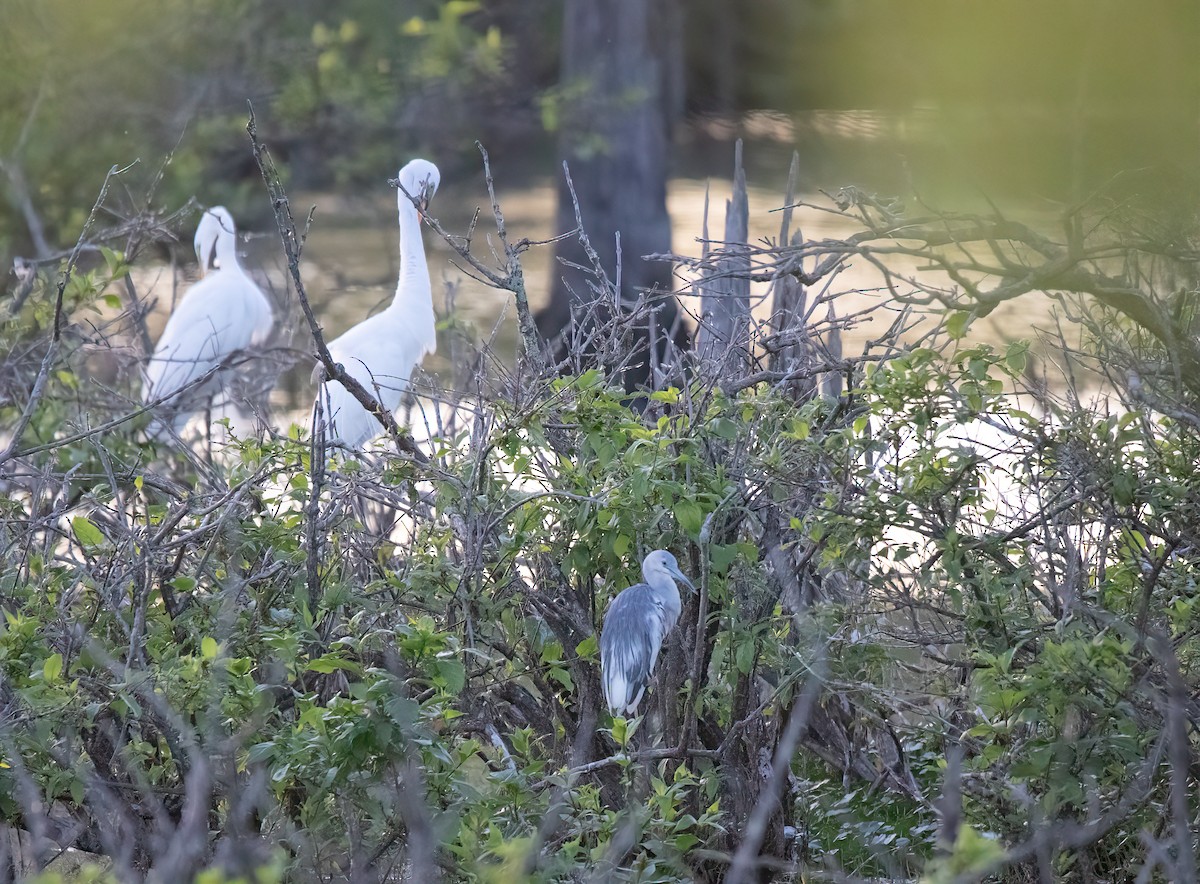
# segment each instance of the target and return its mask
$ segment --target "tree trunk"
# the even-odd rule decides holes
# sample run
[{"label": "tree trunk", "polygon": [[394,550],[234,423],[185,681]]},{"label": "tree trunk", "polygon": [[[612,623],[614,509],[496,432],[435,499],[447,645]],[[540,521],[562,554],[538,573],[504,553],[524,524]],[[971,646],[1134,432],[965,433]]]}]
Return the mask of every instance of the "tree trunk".
[{"label": "tree trunk", "polygon": [[725,254],[717,260],[716,270],[707,277],[701,287],[701,323],[697,332],[696,347],[702,361],[714,366],[719,370],[733,370],[738,377],[748,363],[749,355],[750,291],[749,276],[751,267],[748,252],[748,195],[742,159],[742,143],[740,139],[736,142],[734,177],[732,199],[727,201],[723,247]]},{"label": "tree trunk", "polygon": [[[679,323],[679,308],[671,292],[672,269],[667,263],[643,261],[642,255],[671,251],[671,227],[666,205],[668,119],[675,114],[678,62],[669,56],[682,50],[681,39],[669,33],[671,22],[678,22],[677,0],[568,0],[565,10],[559,116],[561,157],[569,164],[584,229],[610,281],[619,281],[621,301],[629,306],[643,293],[660,292],[649,299],[657,308],[655,352],[662,358],[668,334],[682,347],[687,342]],[[603,322],[612,316],[612,295],[597,291],[595,278],[562,262],[588,267],[591,263],[582,244],[574,237],[559,242],[550,304],[537,317],[540,332],[551,339],[589,311],[589,321]],[[646,356],[651,327],[637,328],[639,353],[624,376],[628,387],[643,386],[652,375]],[[559,183],[557,227],[561,233],[576,227],[574,205],[564,177]],[[621,267],[617,266],[616,235],[620,234]]]}]

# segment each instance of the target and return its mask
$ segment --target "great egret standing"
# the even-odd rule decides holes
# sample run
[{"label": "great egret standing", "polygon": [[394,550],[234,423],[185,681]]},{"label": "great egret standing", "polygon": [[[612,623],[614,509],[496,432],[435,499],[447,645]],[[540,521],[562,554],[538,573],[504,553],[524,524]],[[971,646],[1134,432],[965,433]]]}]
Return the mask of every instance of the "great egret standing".
[{"label": "great egret standing", "polygon": [[680,596],[675,581],[680,580],[694,592],[696,588],[681,571],[674,556],[666,550],[655,550],[645,557],[642,566],[644,582],[626,588],[612,600],[604,619],[600,643],[603,690],[609,710],[614,715],[635,714],[655,665],[664,639],[677,623],[682,609]]},{"label": "great egret standing", "polygon": [[[270,302],[238,263],[234,218],[220,205],[206,211],[199,222],[194,239],[194,247],[204,275],[186,294],[173,312],[144,371],[143,403],[172,396],[162,404],[174,412],[170,425],[176,433],[181,432],[200,402],[214,397],[228,386],[233,373],[222,369],[200,384],[196,381],[222,364],[234,353],[262,343],[269,337],[274,322]],[[152,436],[166,437],[167,426],[157,418],[149,425]]]},{"label": "great egret standing", "polygon": [[[439,185],[441,176],[435,164],[423,159],[413,159],[399,171],[397,197],[400,235],[400,268],[394,301],[383,311],[360,322],[328,345],[332,359],[379,401],[383,407],[394,413],[399,408],[413,368],[428,354],[436,350],[435,321],[432,302],[432,290],[421,233],[421,218]],[[379,420],[365,409],[340,383],[326,380],[319,391],[329,441],[357,449],[382,430]]]}]

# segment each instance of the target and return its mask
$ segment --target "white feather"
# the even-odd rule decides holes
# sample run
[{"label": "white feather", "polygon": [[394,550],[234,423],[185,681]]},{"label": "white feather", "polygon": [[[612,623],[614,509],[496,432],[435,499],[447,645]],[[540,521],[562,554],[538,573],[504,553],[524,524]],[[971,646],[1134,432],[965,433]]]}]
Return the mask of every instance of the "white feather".
[{"label": "white feather", "polygon": [[[332,358],[387,409],[394,413],[401,403],[413,369],[424,357],[436,350],[436,335],[431,286],[421,234],[420,218],[409,195],[426,203],[441,182],[438,170],[431,162],[418,159],[410,162],[399,172],[398,207],[401,261],[396,293],[391,305],[383,311],[359,323],[328,345]],[[318,394],[327,428],[327,441],[358,449],[382,429],[376,417],[369,412],[338,382],[325,382]]]},{"label": "white feather", "polygon": [[[172,423],[176,432],[182,429],[199,404],[223,391],[231,380],[228,370],[218,371],[204,383],[196,384],[199,379],[227,360],[232,354],[262,344],[270,335],[274,319],[269,301],[241,267],[237,258],[234,222],[227,210],[216,206],[206,212],[198,226],[194,244],[205,276],[185,294],[170,318],[144,371],[143,402],[151,402],[167,396],[166,403],[176,412]],[[161,437],[166,431],[162,423],[156,420],[151,425],[152,434]],[[215,256],[218,268],[208,272]]]}]

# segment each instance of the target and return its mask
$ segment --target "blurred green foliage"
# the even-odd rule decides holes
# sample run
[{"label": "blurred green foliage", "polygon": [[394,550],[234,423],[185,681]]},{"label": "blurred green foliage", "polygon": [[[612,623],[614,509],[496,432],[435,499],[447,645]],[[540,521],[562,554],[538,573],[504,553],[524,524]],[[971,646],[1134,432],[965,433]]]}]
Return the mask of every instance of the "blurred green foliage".
[{"label": "blurred green foliage", "polygon": [[[522,157],[541,151],[586,108],[586,83],[558,83],[561,4],[552,0],[360,0],[331,4],[310,0],[106,0],[81,5],[70,0],[9,0],[0,6],[0,28],[8,46],[0,76],[0,159],[19,169],[54,244],[70,243],[108,167],[141,159],[141,168],[130,180],[130,198],[143,198],[169,155],[153,201],[177,206],[189,197],[229,204],[239,217],[260,204],[257,174],[244,137],[247,101],[254,101],[262,132],[296,185],[356,192],[372,187],[408,153],[433,150],[443,161],[469,154],[474,141],[516,147]],[[1191,58],[1200,39],[1200,7],[1186,0],[1133,4],[1079,0],[1052,4],[1013,0],[983,5],[944,0],[902,4],[881,0],[757,0],[731,7],[722,0],[680,4],[686,37],[685,58],[660,60],[682,74],[689,112],[734,114],[766,108],[794,119],[786,138],[801,151],[806,181],[824,187],[848,181],[901,193],[914,185],[927,198],[953,203],[989,197],[1076,202],[1130,169],[1150,170],[1114,192],[1188,218],[1199,193],[1200,73]],[[18,190],[0,175],[0,258],[30,253],[28,232],[14,202]],[[646,0],[664,8],[678,0]]]},{"label": "blurred green foliage", "polygon": [[799,121],[794,134],[813,180],[825,187],[823,172],[846,174],[857,183],[899,193],[914,187],[936,202],[976,200],[982,192],[995,199],[1079,202],[1130,169],[1154,171],[1150,193],[1146,177],[1129,185],[1126,194],[1177,212],[1200,202],[1200,117],[1200,70],[1193,59],[1200,40],[1200,5],[1187,0],[1126,3],[1103,0],[998,0],[984,4],[951,0],[811,0],[730,4],[710,0],[689,5],[689,99],[694,109],[730,112],[758,108],[779,110]]},{"label": "blurred green foliage", "polygon": [[[406,153],[434,145],[450,152],[470,146],[479,134],[465,125],[481,96],[490,96],[505,84],[505,42],[499,28],[482,17],[480,4],[461,0],[359,0],[338,4],[243,0],[109,0],[81,5],[69,0],[13,0],[0,5],[0,28],[8,48],[0,74],[0,162],[20,171],[52,243],[72,242],[109,167],[141,161],[126,181],[131,203],[178,205],[194,195],[206,204],[228,203],[238,211],[261,194],[245,131],[248,100],[255,104],[260,130],[300,186],[376,186]],[[30,253],[28,234],[8,180],[0,179],[6,198],[0,214],[0,256]]]}]

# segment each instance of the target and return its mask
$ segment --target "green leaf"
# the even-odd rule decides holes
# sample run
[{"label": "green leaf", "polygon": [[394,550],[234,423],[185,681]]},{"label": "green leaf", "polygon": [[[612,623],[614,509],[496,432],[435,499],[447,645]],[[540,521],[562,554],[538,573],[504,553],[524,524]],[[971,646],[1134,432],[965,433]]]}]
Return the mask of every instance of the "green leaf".
[{"label": "green leaf", "polygon": [[1027,356],[1029,345],[1027,341],[1018,341],[1009,344],[1007,350],[1005,357],[1005,361],[1010,373],[1016,376],[1021,375],[1025,370],[1027,363]]},{"label": "green leaf", "polygon": [[195,884],[223,884],[224,881],[228,880],[223,872],[219,869],[210,869],[200,872],[194,879]]},{"label": "green leaf", "polygon": [[711,547],[711,556],[713,568],[717,573],[724,574],[730,565],[737,557],[739,552],[739,547],[735,544],[716,544]]},{"label": "green leaf", "polygon": [[[126,273],[126,267],[123,252],[109,248],[101,245],[100,250],[105,262],[110,276],[114,278],[118,278]],[[117,304],[119,307],[120,301],[117,297]]]},{"label": "green leaf", "polygon": [[50,683],[57,682],[60,678],[62,674],[64,664],[62,655],[56,652],[45,660],[43,666],[43,677],[45,681]]},{"label": "green leaf", "polygon": [[205,636],[201,642],[201,654],[203,659],[208,660],[212,660],[216,658],[219,650],[218,642],[212,636]]},{"label": "green leaf", "polygon": [[1129,473],[1123,472],[1116,475],[1113,480],[1113,496],[1115,501],[1122,506],[1129,506],[1134,502],[1137,489],[1137,479]]},{"label": "green leaf", "polygon": [[746,639],[738,644],[735,653],[735,664],[738,671],[743,674],[749,674],[752,668],[755,654],[755,644],[752,637],[747,636]]},{"label": "green leaf", "polygon": [[549,671],[550,677],[561,684],[567,691],[574,691],[574,686],[573,681],[567,669],[555,667]]},{"label": "green leaf", "polygon": [[78,516],[72,519],[72,529],[78,541],[85,547],[92,548],[101,546],[106,538],[96,525],[84,516]]},{"label": "green leaf", "polygon": [[962,825],[954,846],[952,858],[956,869],[971,871],[986,869],[1005,853],[1003,846],[994,839],[983,837],[968,825]]},{"label": "green leaf", "polygon": [[673,509],[677,520],[681,528],[688,534],[692,536],[698,536],[703,522],[703,513],[699,505],[695,501],[685,498],[676,501]]},{"label": "green leaf", "polygon": [[273,754],[275,746],[272,741],[258,743],[250,747],[246,759],[246,764],[255,764],[269,759]]},{"label": "green leaf", "polygon": [[578,657],[583,658],[594,658],[598,653],[599,647],[597,634],[592,634],[577,645],[575,651]]},{"label": "green leaf", "polygon": [[583,390],[598,387],[603,383],[603,373],[598,369],[589,369],[576,378],[575,385],[578,389]]},{"label": "green leaf", "polygon": [[326,654],[309,662],[306,668],[309,671],[326,674],[339,670],[345,670],[356,674],[360,672],[360,667],[355,662],[344,659],[333,654]]},{"label": "green leaf", "polygon": [[435,666],[437,678],[441,680],[447,693],[454,694],[461,692],[465,684],[465,668],[460,660],[450,658],[437,660]]},{"label": "green leaf", "polygon": [[682,853],[686,853],[690,848],[699,843],[699,838],[689,833],[686,833],[676,836],[674,843],[676,849]]},{"label": "green leaf", "polygon": [[956,341],[961,339],[965,335],[971,317],[969,313],[965,311],[955,311],[947,317],[945,324],[946,331],[951,339]]}]

